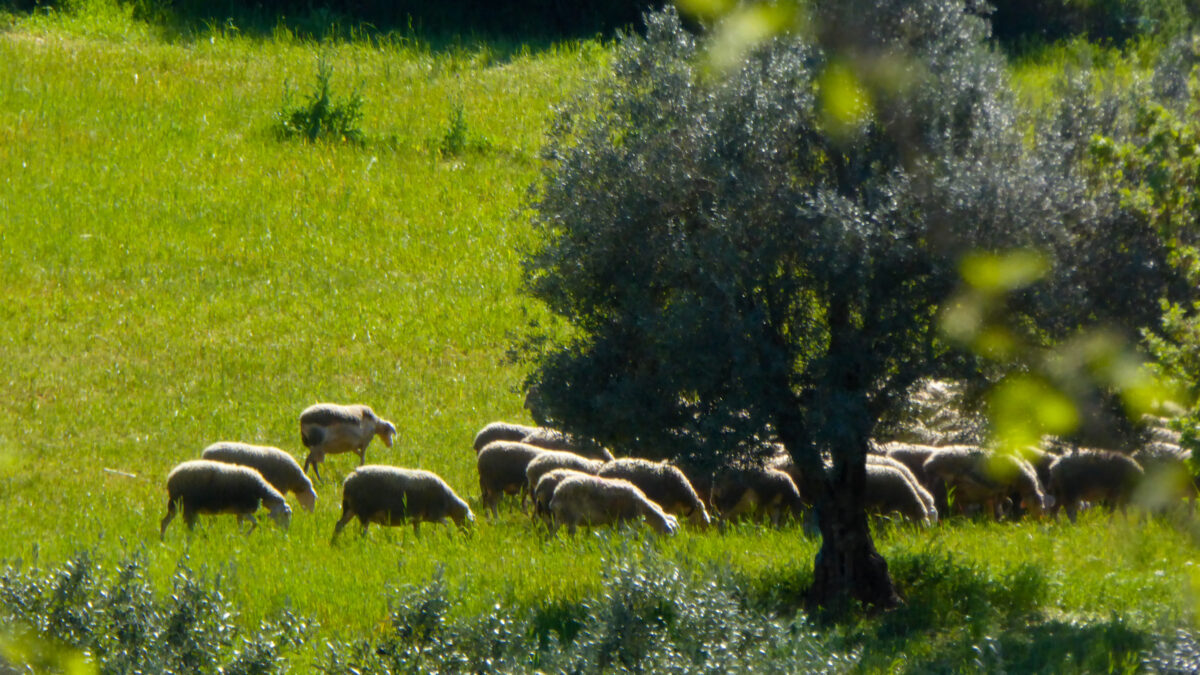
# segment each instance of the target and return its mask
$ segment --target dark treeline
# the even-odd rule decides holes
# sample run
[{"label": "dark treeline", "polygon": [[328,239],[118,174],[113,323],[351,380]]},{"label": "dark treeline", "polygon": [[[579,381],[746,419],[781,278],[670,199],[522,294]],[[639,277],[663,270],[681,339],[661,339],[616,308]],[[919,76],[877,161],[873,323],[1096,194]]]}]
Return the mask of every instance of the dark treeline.
[{"label": "dark treeline", "polygon": [[[558,0],[511,0],[494,3],[482,0],[444,0],[438,3],[415,0],[141,0],[121,0],[135,4],[144,17],[198,26],[230,20],[242,30],[270,29],[280,23],[323,36],[334,28],[366,27],[381,32],[410,31],[420,35],[468,35],[532,40],[615,35],[618,30],[642,27],[642,14],[672,4],[664,0],[583,0],[575,3]],[[1117,46],[1145,34],[1177,34],[1192,27],[1200,11],[1200,0],[978,0],[972,10],[990,18],[994,38],[1009,50],[1021,50],[1077,36]],[[59,0],[0,0],[0,6],[26,12],[63,5]]]}]

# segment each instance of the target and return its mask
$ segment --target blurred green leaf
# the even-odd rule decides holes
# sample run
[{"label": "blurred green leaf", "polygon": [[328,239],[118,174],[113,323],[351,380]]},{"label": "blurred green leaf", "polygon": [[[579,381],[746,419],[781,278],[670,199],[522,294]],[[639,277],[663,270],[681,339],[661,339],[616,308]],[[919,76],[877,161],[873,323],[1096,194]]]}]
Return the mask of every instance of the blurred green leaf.
[{"label": "blurred green leaf", "polygon": [[714,19],[724,15],[734,8],[735,4],[734,0],[677,0],[676,5],[683,14],[703,19]]},{"label": "blurred green leaf", "polygon": [[819,83],[824,121],[833,134],[844,137],[852,135],[868,121],[873,110],[870,94],[852,68],[844,62],[834,62],[827,67],[821,77]]},{"label": "blurred green leaf", "polygon": [[1026,374],[1008,377],[995,387],[989,396],[989,416],[997,439],[1004,449],[1010,450],[1025,446],[1038,444],[1045,434],[1063,435],[1071,432],[1079,425],[1079,413],[1071,399],[1043,378]]},{"label": "blurred green leaf", "polygon": [[1004,253],[972,253],[965,256],[961,264],[961,272],[965,281],[973,287],[979,290],[992,293],[1016,290],[1035,282],[1044,276],[1049,270],[1049,263],[1045,255],[1033,250],[1018,250]]},{"label": "blurred green leaf", "polygon": [[719,72],[727,72],[742,63],[747,53],[759,45],[784,32],[798,28],[802,16],[797,5],[793,3],[761,4],[739,7],[725,14],[715,29],[709,52],[710,66]]}]

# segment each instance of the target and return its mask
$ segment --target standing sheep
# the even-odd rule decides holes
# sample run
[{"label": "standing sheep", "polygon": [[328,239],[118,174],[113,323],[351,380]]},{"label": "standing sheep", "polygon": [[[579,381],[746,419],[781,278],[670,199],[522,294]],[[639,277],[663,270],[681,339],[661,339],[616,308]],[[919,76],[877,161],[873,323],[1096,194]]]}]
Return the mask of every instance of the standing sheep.
[{"label": "standing sheep", "polygon": [[586,458],[571,452],[546,450],[532,459],[527,466],[525,472],[528,491],[532,495],[539,480],[545,473],[555,469],[570,469],[587,474],[596,475],[604,465],[603,461]]},{"label": "standing sheep", "polygon": [[481,429],[474,438],[474,449],[477,455],[487,444],[496,441],[520,441],[527,436],[538,430],[538,427],[497,421],[488,424]]},{"label": "standing sheep", "polygon": [[632,483],[618,479],[608,479],[585,475],[565,477],[556,487],[550,502],[550,509],[555,519],[554,532],[560,524],[566,524],[570,533],[574,534],[578,525],[593,526],[627,522],[641,516],[660,534],[674,534],[678,526],[675,518],[667,514]]},{"label": "standing sheep", "polygon": [[[911,470],[904,463],[883,455],[867,454],[866,498],[868,502],[868,508],[877,507],[884,513],[892,511],[900,512],[914,520],[936,523],[938,519],[938,513],[933,496],[924,487]],[[921,510],[909,508],[910,497],[916,497],[922,506]],[[898,473],[910,487],[906,490],[890,473]],[[872,471],[872,467],[885,467],[891,471]]]},{"label": "standing sheep", "polygon": [[498,517],[498,502],[504,494],[520,494],[521,508],[525,508],[525,500],[528,489],[526,470],[532,460],[547,450],[521,442],[497,441],[488,444],[478,453],[477,460],[482,504],[491,510],[494,517]]},{"label": "standing sheep", "polygon": [[956,504],[961,513],[967,504],[982,504],[987,512],[998,521],[1002,502],[1014,493],[1019,494],[1022,506],[1039,516],[1045,509],[1046,497],[1033,467],[1024,460],[1009,454],[989,452],[974,446],[944,446],[930,456],[923,466],[926,475],[944,480],[947,486],[954,489]]},{"label": "standing sheep", "polygon": [[365,465],[357,468],[346,477],[343,483],[342,515],[336,524],[332,539],[334,542],[346,524],[353,518],[358,517],[364,535],[370,523],[392,526],[412,522],[415,533],[419,535],[420,522],[440,523],[451,517],[457,526],[464,529],[475,520],[467,503],[457,496],[444,480],[432,472],[421,470],[379,465]]},{"label": "standing sheep", "polygon": [[282,528],[286,529],[290,522],[291,511],[282,495],[256,471],[248,467],[202,459],[184,462],[176,466],[169,474],[167,480],[168,501],[167,512],[160,525],[160,539],[165,539],[165,530],[180,508],[189,530],[193,530],[199,514],[213,514],[230,513],[237,514],[239,529],[246,518],[253,524],[247,534],[256,528],[257,522],[254,514],[262,504],[268,508],[271,518]]},{"label": "standing sheep", "polygon": [[281,493],[292,492],[306,511],[313,512],[317,496],[312,484],[299,464],[291,455],[275,447],[253,445],[239,442],[219,442],[206,447],[201,456],[205,459],[250,467],[258,471],[268,483]]},{"label": "standing sheep", "polygon": [[893,441],[877,445],[879,449],[887,456],[905,465],[916,478],[919,484],[933,497],[936,509],[941,513],[946,513],[948,509],[948,502],[945,482],[941,478],[927,474],[924,468],[924,463],[931,455],[940,449],[936,446],[913,444]]},{"label": "standing sheep", "polygon": [[711,522],[706,509],[687,477],[676,467],[667,462],[656,462],[639,458],[620,458],[608,462],[599,467],[597,475],[606,478],[615,478],[627,480],[639,488],[649,498],[669,513],[688,518],[693,525],[706,526]]},{"label": "standing sheep", "polygon": [[1138,491],[1138,498],[1154,508],[1160,509],[1185,498],[1193,505],[1200,493],[1200,486],[1190,470],[1192,451],[1167,442],[1157,441],[1148,443],[1133,453],[1132,458],[1142,466],[1145,476],[1141,487]]},{"label": "standing sheep", "polygon": [[568,434],[555,429],[544,427],[539,427],[524,437],[520,442],[551,450],[567,451],[590,458],[606,461],[610,461],[614,458],[610,451],[592,440]]},{"label": "standing sheep", "polygon": [[805,505],[796,484],[788,474],[777,469],[762,467],[732,467],[720,471],[714,479],[711,501],[714,511],[726,522],[745,516],[750,517],[769,516],[773,525],[778,527],[787,512],[798,518],[802,515]]},{"label": "standing sheep", "polygon": [[343,405],[328,403],[319,403],[305,409],[300,416],[300,426],[302,441],[309,452],[304,464],[304,472],[311,465],[319,481],[319,466],[327,454],[354,452],[359,456],[361,466],[365,461],[365,450],[377,434],[388,447],[392,447],[396,430],[393,424],[378,417],[369,406],[361,405]]},{"label": "standing sheep", "polygon": [[911,477],[911,473],[901,465],[868,461],[866,465],[866,472],[864,494],[864,506],[868,512],[887,513],[897,512],[912,520],[928,525],[937,523],[938,514],[933,502],[933,498]]},{"label": "standing sheep", "polygon": [[1057,516],[1058,507],[1065,507],[1071,523],[1076,522],[1076,513],[1082,500],[1101,502],[1111,508],[1119,507],[1123,510],[1144,476],[1143,468],[1132,458],[1116,452],[1084,449],[1058,457],[1050,466],[1050,489],[1055,499],[1052,515]]},{"label": "standing sheep", "polygon": [[567,477],[579,475],[594,475],[567,468],[555,468],[541,475],[533,490],[532,496],[534,517],[541,517],[549,523],[553,522],[552,514],[549,507],[554,491],[559,483]]}]

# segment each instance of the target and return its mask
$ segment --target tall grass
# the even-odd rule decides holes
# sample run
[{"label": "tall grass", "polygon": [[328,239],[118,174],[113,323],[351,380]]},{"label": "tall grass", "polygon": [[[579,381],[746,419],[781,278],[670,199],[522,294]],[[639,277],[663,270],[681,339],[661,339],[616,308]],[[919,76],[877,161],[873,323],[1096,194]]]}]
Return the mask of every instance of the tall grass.
[{"label": "tall grass", "polygon": [[[225,25],[183,41],[135,20],[120,5],[99,0],[70,5],[71,12],[0,17],[0,384],[0,558],[17,569],[53,568],[85,549],[104,565],[136,556],[154,593],[170,593],[178,565],[222,578],[222,591],[248,627],[291,611],[318,631],[289,665],[302,670],[324,660],[324,641],[387,640],[396,590],[439,577],[453,593],[448,617],[469,620],[503,608],[568,620],[605,593],[605,571],[652,554],[681,569],[734,578],[744,604],[790,617],[818,546],[795,528],[736,527],[724,533],[687,531],[672,539],[616,532],[549,540],[515,509],[479,522],[468,537],[446,527],[379,529],[328,543],[340,506],[340,480],[355,464],[347,455],[328,459],[315,514],[297,513],[286,535],[267,523],[246,537],[229,518],[205,518],[191,537],[177,519],[160,544],[157,525],[165,510],[164,476],[214,440],[244,440],[301,452],[296,419],[300,409],[321,400],[369,403],[401,431],[394,449],[371,445],[367,460],[434,470],[474,505],[478,502],[471,438],[493,419],[528,420],[517,387],[523,374],[504,358],[510,332],[541,313],[519,296],[519,253],[532,237],[520,214],[525,196],[539,169],[538,149],[554,105],[605,67],[608,47],[592,41],[498,55],[484,47],[434,50],[414,39],[308,42],[284,30],[272,39],[247,38]],[[1032,640],[1036,626],[1052,625],[1080,647],[1056,653],[1059,663],[1122,640],[1116,616],[1138,636],[1192,621],[1196,531],[1192,522],[1139,521],[1094,514],[1080,524],[953,524],[928,531],[884,524],[879,542],[910,602],[904,613],[838,629],[848,651],[862,648],[864,669],[957,669]],[[309,83],[322,59],[338,74],[334,84],[362,94],[361,144],[282,143],[272,130],[287,84]],[[465,152],[446,152],[447,137],[454,130],[480,142]]]}]

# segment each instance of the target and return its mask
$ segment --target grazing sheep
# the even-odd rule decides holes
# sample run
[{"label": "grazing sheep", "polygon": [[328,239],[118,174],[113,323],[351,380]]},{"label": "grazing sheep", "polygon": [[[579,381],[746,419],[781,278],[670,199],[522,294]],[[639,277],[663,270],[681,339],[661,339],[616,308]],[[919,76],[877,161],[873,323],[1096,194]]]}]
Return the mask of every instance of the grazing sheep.
[{"label": "grazing sheep", "polygon": [[553,521],[549,505],[558,484],[567,477],[578,475],[593,475],[568,468],[555,468],[541,475],[533,490],[533,505],[534,517],[541,517],[549,523]]},{"label": "grazing sheep", "polygon": [[1146,503],[1151,509],[1161,509],[1174,502],[1186,499],[1193,505],[1200,494],[1200,486],[1190,470],[1192,451],[1169,442],[1155,441],[1147,444],[1133,453],[1132,458],[1142,466],[1145,477],[1137,493],[1139,503]]},{"label": "grazing sheep", "polygon": [[780,470],[763,467],[732,467],[719,472],[714,479],[711,502],[714,510],[723,520],[728,521],[743,517],[758,517],[769,516],[774,526],[779,526],[785,513],[790,513],[799,519],[805,506],[796,484],[788,474]]},{"label": "grazing sheep", "polygon": [[1050,466],[1050,489],[1056,500],[1051,514],[1057,516],[1058,507],[1065,507],[1071,523],[1076,522],[1076,513],[1082,500],[1105,503],[1109,508],[1119,507],[1123,510],[1144,476],[1144,469],[1131,457],[1115,452],[1085,449],[1058,457]]},{"label": "grazing sheep", "polygon": [[[898,460],[882,455],[868,454],[866,460],[868,473],[867,478],[866,498],[870,506],[878,506],[882,513],[897,511],[913,519],[936,523],[938,518],[938,511],[933,497],[908,467]],[[909,496],[895,480],[890,473],[899,473],[911,486],[911,495],[917,497],[922,506],[921,512],[908,508]],[[871,466],[880,466],[889,468],[891,472],[872,472]]]},{"label": "grazing sheep", "polygon": [[644,516],[647,522],[660,534],[674,534],[678,527],[675,517],[667,514],[632,483],[624,480],[602,478],[586,475],[578,475],[563,478],[555,489],[549,506],[555,521],[552,534],[560,524],[566,524],[570,533],[574,535],[577,525],[597,526],[625,522]]},{"label": "grazing sheep", "polygon": [[391,526],[411,522],[415,533],[419,535],[420,522],[444,523],[448,516],[462,529],[474,522],[474,517],[468,505],[437,475],[428,471],[379,465],[365,465],[357,468],[346,477],[343,483],[342,515],[336,524],[332,539],[335,541],[346,524],[353,518],[358,517],[364,535],[370,522]]},{"label": "grazing sheep", "polygon": [[491,509],[494,517],[498,516],[498,503],[503,494],[519,494],[523,510],[528,489],[526,471],[530,462],[548,450],[521,442],[495,441],[484,447],[477,456],[477,467],[479,475],[482,502],[484,506]]},{"label": "grazing sheep", "polygon": [[323,462],[326,455],[354,452],[359,456],[361,466],[365,460],[365,449],[377,434],[388,447],[392,447],[396,430],[393,424],[378,417],[369,406],[361,405],[341,405],[329,403],[320,403],[307,408],[300,415],[301,440],[309,452],[304,464],[304,472],[311,465],[319,481],[319,464]]},{"label": "grazing sheep", "polygon": [[598,476],[606,478],[615,478],[627,480],[637,486],[643,493],[667,512],[688,518],[693,525],[706,526],[711,522],[706,509],[689,480],[681,470],[667,462],[656,462],[639,458],[620,458],[605,463],[599,467]]},{"label": "grazing sheep", "polygon": [[912,520],[928,525],[937,523],[938,513],[934,505],[932,496],[913,478],[911,472],[901,464],[892,459],[892,463],[867,461],[864,494],[864,504],[867,511],[884,514],[896,512]]},{"label": "grazing sheep", "polygon": [[551,450],[568,451],[586,457],[606,461],[610,461],[614,458],[610,451],[591,440],[568,434],[558,430],[544,427],[539,427],[524,437],[520,442]]},{"label": "grazing sheep", "polygon": [[218,442],[207,447],[202,454],[202,458],[217,461],[251,467],[259,472],[263,478],[281,493],[292,492],[306,511],[313,512],[317,497],[311,482],[297,461],[289,454],[275,447],[261,446],[235,442]]},{"label": "grazing sheep", "polygon": [[180,463],[169,473],[167,480],[168,500],[167,513],[161,522],[160,539],[165,539],[165,530],[176,514],[177,509],[181,508],[184,520],[189,530],[194,529],[198,514],[211,514],[232,513],[237,515],[239,530],[244,519],[249,519],[252,524],[248,533],[256,529],[257,521],[254,514],[262,504],[268,508],[271,518],[285,530],[290,522],[291,511],[282,494],[274,488],[254,468],[202,459]]},{"label": "grazing sheep", "polygon": [[531,496],[539,480],[545,473],[555,469],[572,469],[579,472],[594,475],[600,470],[604,463],[599,460],[590,459],[567,451],[555,451],[547,450],[530,460],[525,471],[527,485]]},{"label": "grazing sheep", "polygon": [[945,513],[948,509],[948,502],[945,482],[941,479],[926,473],[924,467],[924,463],[931,455],[939,450],[938,446],[923,445],[893,441],[881,444],[877,446],[886,456],[903,464],[910,470],[920,484],[933,497],[935,506],[939,513]]},{"label": "grazing sheep", "polygon": [[538,430],[538,427],[496,421],[486,425],[476,435],[474,441],[474,449],[477,455],[487,444],[496,441],[520,441],[527,436]]},{"label": "grazing sheep", "polygon": [[1001,514],[1000,507],[1010,494],[1017,493],[1024,508],[1038,515],[1045,511],[1046,497],[1033,467],[1024,460],[1009,454],[992,453],[973,446],[946,446],[931,455],[923,466],[926,475],[944,480],[947,486],[955,490],[956,505],[961,513],[968,504],[981,504],[997,521]]}]

